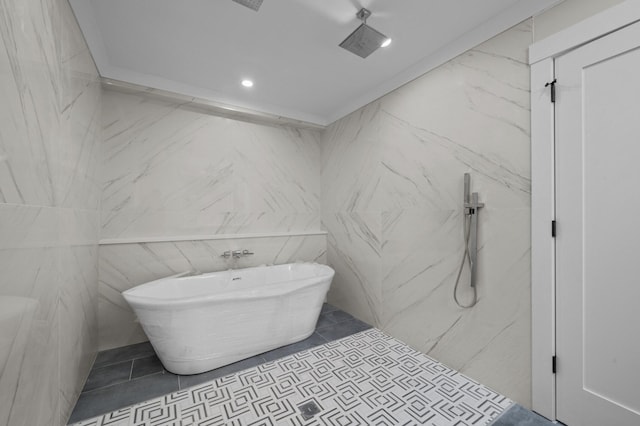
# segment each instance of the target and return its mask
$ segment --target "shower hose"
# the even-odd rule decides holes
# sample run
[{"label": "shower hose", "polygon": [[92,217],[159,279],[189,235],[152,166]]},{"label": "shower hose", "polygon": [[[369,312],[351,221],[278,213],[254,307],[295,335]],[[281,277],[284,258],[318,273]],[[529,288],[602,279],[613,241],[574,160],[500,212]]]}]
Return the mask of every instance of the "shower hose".
[{"label": "shower hose", "polygon": [[464,251],[463,255],[462,260],[459,267],[453,291],[453,297],[456,304],[461,308],[470,308],[476,305],[477,301],[477,291],[475,286],[472,286],[473,292],[473,299],[471,303],[467,305],[460,303],[457,296],[457,292],[462,272],[464,268],[465,261],[467,261],[471,270],[471,260],[468,247],[469,243],[470,232],[471,224],[471,215],[464,215]]}]

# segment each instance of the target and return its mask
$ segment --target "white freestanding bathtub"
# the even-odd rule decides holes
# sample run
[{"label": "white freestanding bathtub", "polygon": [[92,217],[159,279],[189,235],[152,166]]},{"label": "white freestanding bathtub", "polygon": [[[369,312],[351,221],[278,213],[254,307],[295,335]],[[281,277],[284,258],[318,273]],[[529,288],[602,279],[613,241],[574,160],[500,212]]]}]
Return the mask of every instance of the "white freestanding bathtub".
[{"label": "white freestanding bathtub", "polygon": [[313,332],[328,289],[335,272],[326,265],[307,263],[275,265],[210,273],[193,276],[175,276],[161,279],[137,286],[122,293],[137,315],[144,330],[160,359],[167,370],[176,374],[196,374],[223,366],[309,337]]}]

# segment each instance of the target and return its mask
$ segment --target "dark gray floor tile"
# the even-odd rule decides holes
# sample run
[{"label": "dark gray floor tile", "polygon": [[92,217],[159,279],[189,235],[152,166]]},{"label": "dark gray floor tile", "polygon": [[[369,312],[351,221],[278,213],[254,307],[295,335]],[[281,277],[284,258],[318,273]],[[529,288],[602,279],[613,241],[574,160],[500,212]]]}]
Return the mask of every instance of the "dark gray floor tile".
[{"label": "dark gray floor tile", "polygon": [[266,362],[266,360],[260,355],[252,357],[201,374],[184,376],[180,376],[180,389],[184,389],[188,387],[194,386],[205,382],[214,380],[218,378],[257,366]]},{"label": "dark gray floor tile", "polygon": [[493,426],[550,426],[555,424],[545,418],[525,408],[518,404],[515,404],[506,411],[490,425]]},{"label": "dark gray floor tile", "polygon": [[[155,397],[170,393],[176,390],[193,386],[231,374],[304,350],[368,329],[369,325],[354,318],[350,315],[329,304],[324,303],[315,333],[305,340],[198,375],[184,376],[179,377],[167,372],[163,374],[155,371],[164,371],[150,343],[146,342],[106,351],[99,353],[86,388],[93,390],[82,393],[71,418],[73,422],[125,407]],[[124,368],[119,367],[124,361],[130,369],[132,365],[132,381],[115,384],[109,382],[111,376],[116,381],[124,376]],[[106,373],[113,370],[113,377]],[[103,388],[101,383],[109,384]]]},{"label": "dark gray floor tile", "polygon": [[353,319],[353,320],[341,322],[334,325],[323,328],[316,331],[317,333],[328,341],[333,341],[365,330],[371,328],[371,326],[357,319]]},{"label": "dark gray floor tile", "polygon": [[130,379],[132,360],[99,368],[92,369],[88,377],[82,392],[85,392],[127,381]]},{"label": "dark gray floor tile", "polygon": [[97,368],[121,362],[155,355],[155,351],[149,342],[145,342],[117,348],[99,352],[95,362],[93,368]]},{"label": "dark gray floor tile", "polygon": [[82,392],[72,414],[69,422],[73,423],[115,410],[153,398],[174,392],[179,389],[178,382],[178,376],[169,373],[163,374],[161,373],[122,383],[88,392]]},{"label": "dark gray floor tile", "polygon": [[336,322],[331,316],[324,314],[326,315],[320,315],[316,324],[316,330],[318,329],[327,327],[336,324]]},{"label": "dark gray floor tile", "polygon": [[310,337],[304,340],[285,346],[278,348],[268,352],[262,354],[266,361],[272,361],[292,354],[318,346],[327,343],[327,340],[325,339],[317,333],[314,332]]},{"label": "dark gray floor tile", "polygon": [[322,308],[321,310],[321,314],[322,314],[338,310],[336,307],[327,303],[324,303]]},{"label": "dark gray floor tile", "polygon": [[[337,323],[351,320],[355,319],[353,316],[345,312],[340,310],[336,310],[336,311],[329,312],[320,316],[323,318],[327,318],[334,322],[332,323]],[[320,328],[322,327],[317,327]]]},{"label": "dark gray floor tile", "polygon": [[159,373],[163,371],[163,366],[161,362],[157,356],[154,355],[149,357],[137,359],[133,360],[133,367],[131,377],[133,379],[138,378],[152,374]]},{"label": "dark gray floor tile", "polygon": [[339,310],[335,310],[320,314],[316,327],[316,329],[320,329],[335,325],[336,323],[352,320],[355,318],[347,313],[343,311]]}]

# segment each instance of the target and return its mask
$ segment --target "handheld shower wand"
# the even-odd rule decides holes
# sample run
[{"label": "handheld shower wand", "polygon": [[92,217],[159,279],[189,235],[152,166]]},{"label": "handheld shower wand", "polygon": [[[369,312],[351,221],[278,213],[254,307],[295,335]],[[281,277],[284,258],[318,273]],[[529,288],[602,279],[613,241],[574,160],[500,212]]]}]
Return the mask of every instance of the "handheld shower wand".
[{"label": "handheld shower wand", "polygon": [[[465,172],[464,177],[464,185],[463,204],[466,210],[468,204],[469,204],[471,200],[470,199],[470,174]],[[466,215],[466,211],[465,209],[465,213]]]},{"label": "handheld shower wand", "polygon": [[[470,193],[470,173],[464,173],[464,192],[463,197],[464,219],[464,251],[462,259],[455,282],[453,294],[455,303],[462,308],[469,308],[474,306],[477,302],[477,293],[476,284],[477,268],[476,264],[477,258],[477,241],[478,213],[480,208],[484,207],[484,203],[478,203],[478,192]],[[470,285],[473,290],[473,301],[468,305],[463,305],[458,299],[457,292],[461,275],[464,267],[465,261],[468,261],[470,272]]]}]

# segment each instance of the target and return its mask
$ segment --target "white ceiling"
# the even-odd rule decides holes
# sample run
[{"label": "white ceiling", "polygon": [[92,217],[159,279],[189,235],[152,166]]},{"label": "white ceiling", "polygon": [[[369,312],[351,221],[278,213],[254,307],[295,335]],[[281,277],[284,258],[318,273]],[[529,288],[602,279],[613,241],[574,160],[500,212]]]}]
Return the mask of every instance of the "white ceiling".
[{"label": "white ceiling", "polygon": [[[100,73],[104,77],[321,125],[326,125],[383,95],[453,57],[561,0],[265,0],[257,13],[230,0],[70,0]],[[337,45],[360,24],[355,15],[361,6],[373,11],[367,23],[394,40],[391,46],[376,51],[366,59],[355,56]],[[254,80],[255,86],[248,90],[239,84],[244,77]]]}]

